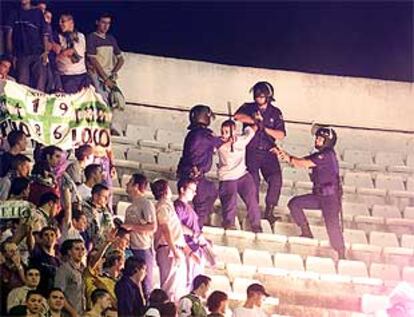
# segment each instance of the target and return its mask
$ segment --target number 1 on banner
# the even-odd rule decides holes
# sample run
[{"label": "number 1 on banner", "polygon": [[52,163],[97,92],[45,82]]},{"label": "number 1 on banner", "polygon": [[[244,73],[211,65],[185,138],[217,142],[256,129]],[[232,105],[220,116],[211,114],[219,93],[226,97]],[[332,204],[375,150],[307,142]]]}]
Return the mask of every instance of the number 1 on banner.
[{"label": "number 1 on banner", "polygon": [[44,98],[38,98],[38,97],[30,100],[28,104],[25,108],[26,108],[27,113],[37,115],[43,115],[45,110],[46,99]]}]

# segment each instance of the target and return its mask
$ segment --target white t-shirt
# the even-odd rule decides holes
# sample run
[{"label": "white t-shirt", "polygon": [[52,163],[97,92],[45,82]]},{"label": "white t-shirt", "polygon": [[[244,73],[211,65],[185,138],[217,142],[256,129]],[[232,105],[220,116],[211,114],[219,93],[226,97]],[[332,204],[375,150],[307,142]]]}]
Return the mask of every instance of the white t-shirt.
[{"label": "white t-shirt", "polygon": [[247,127],[243,135],[238,135],[236,141],[233,145],[233,152],[231,152],[231,144],[223,144],[218,150],[219,163],[218,166],[218,177],[220,181],[236,180],[242,177],[247,173],[247,169],[245,160],[246,152],[246,147],[250,141],[251,141],[255,134],[254,130],[250,127]]},{"label": "white t-shirt", "polygon": [[77,189],[79,194],[83,200],[85,200],[90,197],[91,197],[92,192],[92,188],[88,187],[85,183],[83,183],[79,185],[78,184]]},{"label": "white t-shirt", "polygon": [[[59,58],[56,60],[57,64],[57,69],[61,75],[78,75],[86,73],[86,65],[85,61],[86,43],[85,37],[82,33],[78,32],[78,36],[79,40],[78,42],[74,42],[74,48],[78,54],[81,58],[78,63],[73,63],[69,57]],[[59,33],[59,40],[61,45],[63,49],[67,49],[68,46],[65,38]]]},{"label": "white t-shirt", "polygon": [[268,316],[261,308],[257,307],[251,308],[253,309],[242,307],[237,307],[233,312],[232,317],[268,317]]}]

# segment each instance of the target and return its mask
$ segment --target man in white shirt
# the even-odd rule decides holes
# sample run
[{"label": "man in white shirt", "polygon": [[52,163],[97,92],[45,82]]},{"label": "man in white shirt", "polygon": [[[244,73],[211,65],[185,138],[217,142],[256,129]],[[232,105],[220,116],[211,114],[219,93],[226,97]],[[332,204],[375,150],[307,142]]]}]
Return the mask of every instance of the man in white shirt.
[{"label": "man in white shirt", "polygon": [[244,305],[235,309],[233,313],[232,317],[249,317],[253,316],[258,317],[269,317],[261,308],[264,297],[268,297],[270,295],[266,291],[262,285],[255,283],[250,285],[247,289],[247,299]]},{"label": "man in white shirt", "polygon": [[233,142],[226,142],[218,149],[219,163],[218,169],[219,187],[219,195],[223,211],[223,226],[225,229],[234,228],[235,219],[237,212],[237,195],[239,194],[245,203],[247,208],[248,218],[253,232],[261,232],[260,217],[260,211],[255,190],[255,184],[252,175],[248,172],[245,161],[246,153],[246,147],[255,135],[255,130],[251,127],[246,127],[243,135],[232,136],[236,128],[235,122],[231,120],[227,120],[222,123],[221,132],[222,138],[228,140],[233,136]]},{"label": "man in white shirt", "polygon": [[103,180],[103,171],[101,165],[97,164],[91,164],[85,167],[84,173],[86,181],[77,187],[79,195],[80,195],[83,200],[87,200],[86,199],[91,197],[92,189],[95,185],[101,183]]}]

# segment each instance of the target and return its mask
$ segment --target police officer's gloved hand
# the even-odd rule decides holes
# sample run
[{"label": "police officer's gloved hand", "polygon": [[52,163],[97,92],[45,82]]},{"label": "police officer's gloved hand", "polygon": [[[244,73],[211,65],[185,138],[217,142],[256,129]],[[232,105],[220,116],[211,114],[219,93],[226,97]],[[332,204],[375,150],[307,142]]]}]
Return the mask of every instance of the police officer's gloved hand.
[{"label": "police officer's gloved hand", "polygon": [[259,131],[261,131],[265,129],[264,122],[260,120],[259,122],[259,120],[255,120],[255,124],[258,128]]}]

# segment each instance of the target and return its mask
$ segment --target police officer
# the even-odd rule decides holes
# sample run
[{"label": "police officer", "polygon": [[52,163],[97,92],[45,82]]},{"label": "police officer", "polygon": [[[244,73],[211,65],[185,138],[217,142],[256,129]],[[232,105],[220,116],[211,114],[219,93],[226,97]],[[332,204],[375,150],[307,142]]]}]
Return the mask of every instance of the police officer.
[{"label": "police officer", "polygon": [[334,149],[337,138],[335,131],[332,128],[322,127],[317,129],[315,136],[315,144],[316,152],[306,157],[300,158],[291,155],[276,147],[271,152],[278,154],[281,159],[289,163],[291,166],[299,168],[311,168],[311,179],[313,183],[313,187],[312,194],[308,194],[294,197],[289,201],[288,206],[292,217],[296,223],[301,229],[303,237],[313,238],[308,222],[303,210],[306,209],[321,209],[326,226],[331,246],[338,252],[339,258],[345,258],[345,251],[343,235],[341,231],[339,218],[341,210],[341,205],[342,189],[340,181],[338,161]]},{"label": "police officer", "polygon": [[246,126],[257,125],[258,129],[254,137],[247,146],[246,153],[246,164],[249,171],[253,177],[257,191],[257,199],[259,199],[259,191],[260,181],[259,170],[268,184],[266,196],[266,202],[265,217],[272,225],[276,220],[273,211],[274,207],[278,204],[282,183],[282,179],[280,166],[277,157],[268,151],[274,147],[275,141],[283,139],[286,134],[282,113],[279,108],[275,107],[270,103],[274,100],[274,90],[271,84],[267,82],[258,82],[252,88],[254,98],[254,102],[244,104],[239,108],[234,116],[235,120],[242,122]]},{"label": "police officer", "polygon": [[177,174],[178,179],[193,179],[197,181],[197,193],[193,200],[194,208],[199,217],[199,224],[201,229],[205,221],[212,210],[214,203],[218,196],[218,191],[214,183],[206,179],[206,175],[210,170],[212,165],[212,161],[214,150],[219,147],[224,143],[221,138],[213,135],[213,131],[208,128],[214,115],[209,106],[203,105],[195,105],[190,111],[189,117],[190,123],[188,127],[189,131],[184,141],[184,148],[178,165]]}]

